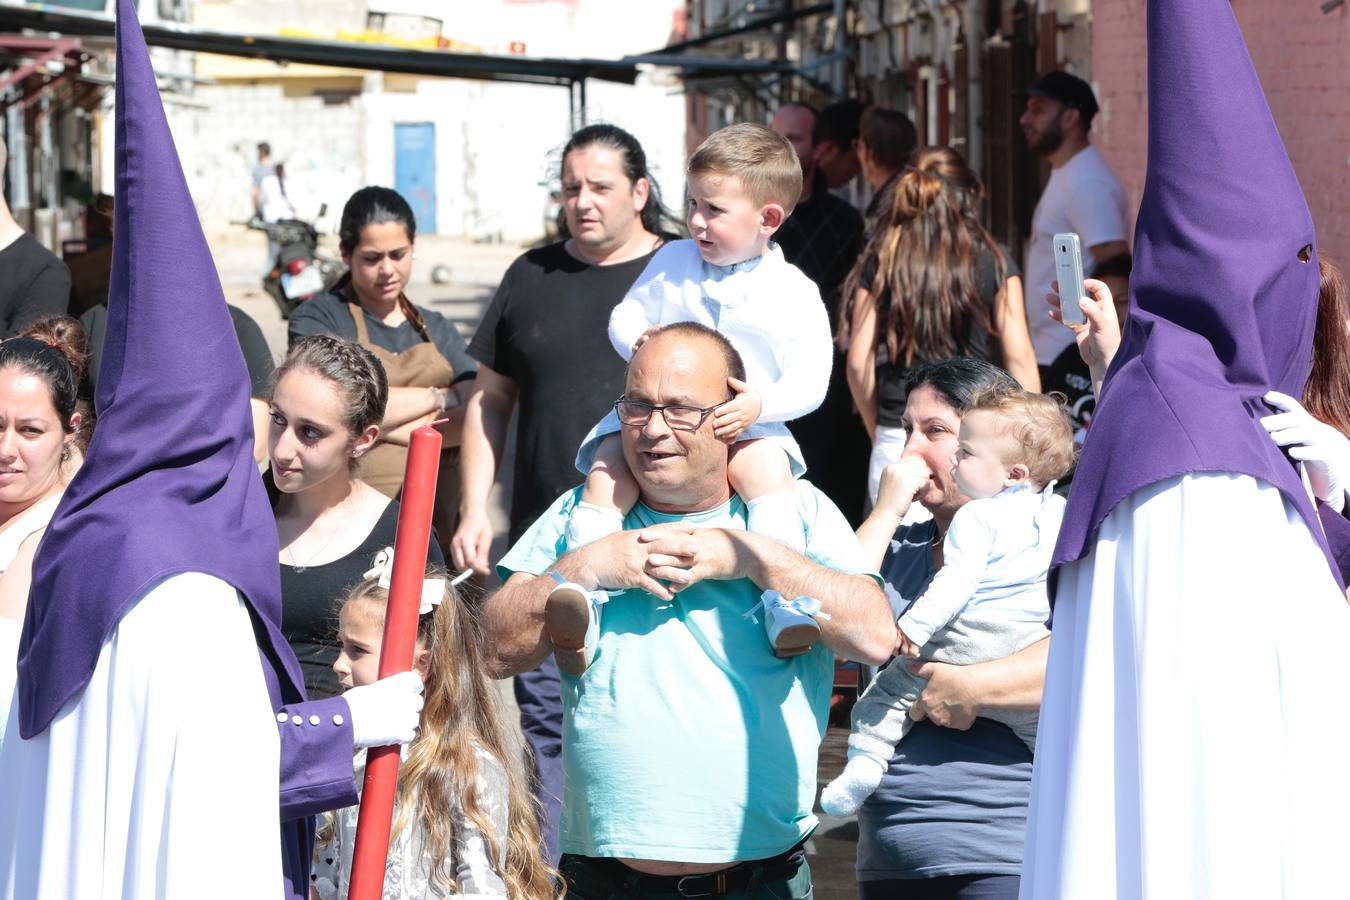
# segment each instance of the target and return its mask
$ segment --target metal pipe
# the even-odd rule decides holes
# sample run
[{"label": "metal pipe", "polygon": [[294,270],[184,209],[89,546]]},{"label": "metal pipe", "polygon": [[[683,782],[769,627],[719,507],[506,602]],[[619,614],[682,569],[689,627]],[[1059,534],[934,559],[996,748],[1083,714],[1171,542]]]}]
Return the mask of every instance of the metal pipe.
[{"label": "metal pipe", "polygon": [[834,0],[833,7],[833,13],[835,22],[834,43],[834,54],[839,60],[836,64],[833,82],[836,96],[842,98],[847,97],[847,27],[846,22],[847,0]]},{"label": "metal pipe", "polygon": [[967,65],[967,114],[966,131],[968,138],[966,153],[968,163],[979,173],[984,174],[984,130],[983,126],[984,98],[983,71],[984,43],[981,26],[983,19],[985,0],[969,0],[966,6],[967,19],[965,28]]},{"label": "metal pipe", "polygon": [[835,2],[820,2],[808,7],[763,17],[736,27],[712,32],[663,47],[648,55],[654,55],[678,52],[689,48],[701,46],[730,37],[770,27],[774,25],[792,22],[805,17],[829,12],[840,5],[844,0],[835,0]]}]

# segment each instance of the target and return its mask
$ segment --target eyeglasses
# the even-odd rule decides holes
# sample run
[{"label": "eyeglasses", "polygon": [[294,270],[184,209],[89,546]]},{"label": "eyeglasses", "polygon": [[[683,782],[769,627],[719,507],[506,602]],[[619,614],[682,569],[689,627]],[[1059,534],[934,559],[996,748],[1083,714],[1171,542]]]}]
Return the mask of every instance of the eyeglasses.
[{"label": "eyeglasses", "polygon": [[613,406],[621,423],[628,426],[642,427],[647,425],[653,413],[659,411],[666,425],[673,430],[688,431],[696,431],[701,426],[708,415],[735,398],[729,398],[715,405],[701,408],[683,405],[658,405],[620,398]]}]

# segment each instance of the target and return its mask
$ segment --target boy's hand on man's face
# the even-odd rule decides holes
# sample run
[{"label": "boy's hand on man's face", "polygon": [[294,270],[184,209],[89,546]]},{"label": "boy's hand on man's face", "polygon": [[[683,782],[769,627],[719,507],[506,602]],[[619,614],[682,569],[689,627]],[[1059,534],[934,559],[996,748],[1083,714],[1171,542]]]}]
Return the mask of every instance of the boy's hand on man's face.
[{"label": "boy's hand on man's face", "polygon": [[650,327],[639,336],[634,343],[632,349],[634,353],[648,341],[653,336],[661,330],[662,326],[655,325]]},{"label": "boy's hand on man's face", "polygon": [[714,416],[714,433],[717,438],[729,444],[735,442],[741,433],[758,419],[762,408],[760,395],[743,382],[730,377],[727,383],[736,396],[718,408]]}]

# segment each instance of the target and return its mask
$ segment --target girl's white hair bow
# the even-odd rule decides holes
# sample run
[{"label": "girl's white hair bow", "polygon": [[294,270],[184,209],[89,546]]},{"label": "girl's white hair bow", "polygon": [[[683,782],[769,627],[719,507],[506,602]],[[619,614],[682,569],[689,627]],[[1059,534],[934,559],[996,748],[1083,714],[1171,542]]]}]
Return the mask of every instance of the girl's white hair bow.
[{"label": "girl's white hair bow", "polygon": [[[364,578],[376,578],[380,587],[389,589],[393,570],[394,552],[393,547],[385,547],[374,556],[372,568],[364,573]],[[444,598],[447,582],[444,578],[437,577],[423,579],[419,612],[419,616],[430,612],[441,603]],[[471,572],[465,572],[456,577],[450,584],[455,585],[466,579]]]}]

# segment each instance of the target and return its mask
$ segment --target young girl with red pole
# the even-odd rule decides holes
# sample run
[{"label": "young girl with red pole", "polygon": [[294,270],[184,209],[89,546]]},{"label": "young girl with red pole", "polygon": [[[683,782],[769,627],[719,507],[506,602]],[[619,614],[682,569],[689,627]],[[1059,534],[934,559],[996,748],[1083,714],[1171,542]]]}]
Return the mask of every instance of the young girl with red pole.
[{"label": "young girl with red pole", "polygon": [[[554,874],[542,857],[536,802],[528,789],[521,754],[501,714],[498,695],[483,669],[478,624],[443,572],[432,571],[423,588],[413,665],[426,684],[418,737],[405,748],[399,774],[393,826],[384,881],[383,900],[418,900],[451,896],[527,900],[554,900]],[[376,567],[345,598],[339,612],[340,654],[333,667],[345,689],[377,680],[393,556],[392,547],[379,556]],[[347,898],[358,815],[356,806],[339,811],[320,829],[312,895],[319,900]],[[355,757],[359,784],[365,765],[365,750]]]}]

